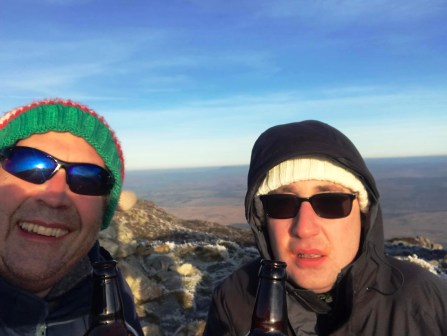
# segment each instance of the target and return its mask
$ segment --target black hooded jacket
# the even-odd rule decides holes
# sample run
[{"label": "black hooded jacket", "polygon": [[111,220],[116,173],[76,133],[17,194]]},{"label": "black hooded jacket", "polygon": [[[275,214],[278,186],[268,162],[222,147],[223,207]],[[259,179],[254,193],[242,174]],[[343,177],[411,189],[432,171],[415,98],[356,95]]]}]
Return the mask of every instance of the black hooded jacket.
[{"label": "black hooded jacket", "polygon": [[[378,192],[373,178],[360,154],[350,140],[335,128],[318,121],[305,121],[271,127],[257,139],[252,151],[245,202],[246,216],[254,234],[262,258],[271,259],[269,244],[265,234],[265,216],[256,208],[255,194],[269,170],[283,161],[303,156],[317,156],[333,162],[357,176],[367,189],[370,204],[368,212],[362,216],[362,235],[360,248],[356,259],[342,270],[333,289],[335,300],[329,304],[323,301],[314,293],[297,287],[291,283],[287,283],[289,330],[289,335],[369,335],[436,336],[447,335],[447,282],[418,266],[385,255],[383,225]],[[246,335],[250,327],[258,279],[259,259],[234,272],[215,289],[204,335]]]}]

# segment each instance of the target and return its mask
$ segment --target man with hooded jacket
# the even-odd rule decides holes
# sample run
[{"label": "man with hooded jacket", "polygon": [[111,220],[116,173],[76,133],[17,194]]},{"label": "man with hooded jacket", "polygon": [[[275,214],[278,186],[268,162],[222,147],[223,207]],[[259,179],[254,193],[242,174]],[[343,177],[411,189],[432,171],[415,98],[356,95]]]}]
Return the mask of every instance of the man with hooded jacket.
[{"label": "man with hooded jacket", "polygon": [[[253,231],[261,257],[265,259],[278,259],[287,262],[288,335],[369,335],[436,336],[447,335],[447,282],[418,266],[385,255],[382,217],[376,185],[360,154],[350,140],[335,128],[318,121],[304,121],[272,127],[260,135],[253,148],[248,176],[248,188],[245,200],[246,217]],[[204,335],[233,335],[242,336],[247,334],[250,328],[258,280],[257,276],[260,263],[259,259],[242,267],[227,278],[215,289]]]}]

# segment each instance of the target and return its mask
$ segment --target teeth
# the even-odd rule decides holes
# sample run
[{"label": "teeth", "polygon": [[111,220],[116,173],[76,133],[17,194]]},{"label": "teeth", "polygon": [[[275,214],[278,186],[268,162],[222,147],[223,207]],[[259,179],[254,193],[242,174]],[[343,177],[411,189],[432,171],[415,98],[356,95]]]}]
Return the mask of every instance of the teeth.
[{"label": "teeth", "polygon": [[299,252],[298,257],[303,258],[319,258],[322,256],[318,254],[304,254],[300,253]]},{"label": "teeth", "polygon": [[20,223],[19,225],[23,230],[45,236],[56,237],[60,237],[67,234],[69,230],[66,230],[58,228],[50,228],[31,223]]}]

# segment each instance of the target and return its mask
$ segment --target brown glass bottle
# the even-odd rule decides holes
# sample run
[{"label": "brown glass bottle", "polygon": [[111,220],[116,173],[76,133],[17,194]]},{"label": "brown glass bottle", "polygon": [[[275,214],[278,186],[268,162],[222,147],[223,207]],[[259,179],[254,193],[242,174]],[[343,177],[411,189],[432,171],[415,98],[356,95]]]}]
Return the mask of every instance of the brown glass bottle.
[{"label": "brown glass bottle", "polygon": [[85,336],[127,336],[132,335],[126,328],[120,292],[117,282],[117,276],[116,261],[110,259],[109,261],[95,262],[92,264],[93,268],[93,293],[91,311],[91,316],[90,327]]},{"label": "brown glass bottle", "polygon": [[286,263],[281,261],[269,260],[262,260],[259,272],[259,282],[256,297],[255,305],[252,317],[252,322],[249,336],[259,336],[263,335],[276,336],[286,336],[288,323],[287,312],[287,306],[285,286],[286,274]]}]

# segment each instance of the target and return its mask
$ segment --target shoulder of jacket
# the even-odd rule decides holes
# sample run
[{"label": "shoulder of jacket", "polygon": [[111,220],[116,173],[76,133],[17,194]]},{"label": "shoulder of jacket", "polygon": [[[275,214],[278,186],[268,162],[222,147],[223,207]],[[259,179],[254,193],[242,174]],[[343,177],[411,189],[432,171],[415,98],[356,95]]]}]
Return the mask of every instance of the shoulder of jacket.
[{"label": "shoulder of jacket", "polygon": [[238,269],[233,272],[228,276],[219,284],[216,287],[215,293],[222,296],[238,298],[244,297],[254,297],[256,293],[258,280],[258,271],[260,263],[260,259],[256,259],[242,266]]}]

